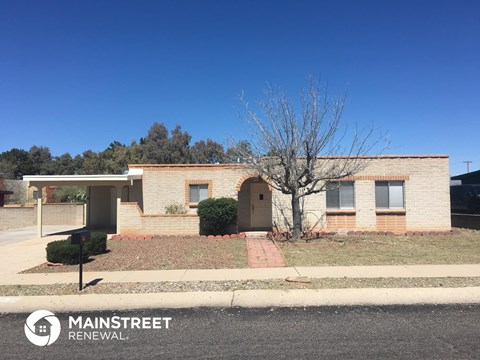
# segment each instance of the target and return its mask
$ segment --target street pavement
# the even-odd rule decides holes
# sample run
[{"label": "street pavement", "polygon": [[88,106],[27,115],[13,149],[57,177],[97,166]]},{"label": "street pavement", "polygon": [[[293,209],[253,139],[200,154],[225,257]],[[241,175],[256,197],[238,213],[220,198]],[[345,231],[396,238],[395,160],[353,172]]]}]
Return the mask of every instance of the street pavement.
[{"label": "street pavement", "polygon": [[[61,331],[57,341],[48,346],[40,347],[31,344],[25,336],[24,325],[28,314],[1,314],[0,341],[1,357],[5,359],[226,359],[456,359],[480,359],[480,306],[463,305],[435,306],[424,306],[336,307],[241,309],[157,309],[137,311],[55,313],[61,323]],[[103,333],[116,333],[123,340],[78,340],[96,330],[89,328],[79,330],[77,325],[69,326],[69,316],[74,317],[107,319],[116,316],[124,318],[170,318],[167,330],[162,321],[162,329],[131,329],[122,327],[118,330],[102,329]]]}]

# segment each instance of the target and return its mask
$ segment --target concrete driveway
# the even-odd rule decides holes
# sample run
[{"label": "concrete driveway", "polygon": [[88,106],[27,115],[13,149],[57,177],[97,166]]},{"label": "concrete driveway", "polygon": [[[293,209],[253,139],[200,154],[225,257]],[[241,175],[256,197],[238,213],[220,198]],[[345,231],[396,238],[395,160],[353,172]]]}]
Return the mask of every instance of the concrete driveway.
[{"label": "concrete driveway", "polygon": [[35,266],[40,264],[46,261],[46,254],[45,249],[47,244],[52,241],[66,238],[69,231],[80,228],[77,226],[44,226],[44,237],[37,239],[36,232],[36,226],[30,227],[0,231],[0,274],[14,274]]},{"label": "concrete driveway", "polygon": [[[0,231],[0,246],[19,242],[36,238],[37,234],[36,235],[37,230],[36,226],[30,226],[32,227],[27,227]],[[59,233],[73,230],[79,228],[79,226],[69,225],[48,225],[43,227],[44,236],[48,236]]]}]

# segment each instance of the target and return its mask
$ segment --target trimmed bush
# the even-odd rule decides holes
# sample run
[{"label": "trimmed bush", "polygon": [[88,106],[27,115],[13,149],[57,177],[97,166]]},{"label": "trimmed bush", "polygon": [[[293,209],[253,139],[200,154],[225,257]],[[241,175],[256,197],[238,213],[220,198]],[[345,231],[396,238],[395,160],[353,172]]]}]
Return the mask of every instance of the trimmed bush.
[{"label": "trimmed bush", "polygon": [[[48,243],[46,249],[47,257],[47,261],[57,263],[61,263],[70,265],[79,263],[79,246],[70,244],[70,240],[61,240],[55,241]],[[84,248],[83,255],[83,261],[86,261],[88,259],[89,255]]]},{"label": "trimmed bush", "polygon": [[[80,245],[71,245],[71,235],[67,239],[55,241],[48,243],[46,248],[47,256],[47,261],[57,263],[62,263],[67,265],[78,264],[79,262],[79,253]],[[107,249],[107,234],[102,232],[91,232],[91,241],[85,244],[83,248],[83,259],[84,263],[91,255],[97,255],[106,253]]]},{"label": "trimmed bush", "polygon": [[228,233],[228,230],[232,225],[236,225],[237,219],[237,213],[238,201],[232,198],[227,198],[212,198],[201,201],[198,205],[197,212],[200,218],[200,223],[201,233],[207,235],[223,235]]},{"label": "trimmed bush", "polygon": [[90,242],[86,244],[84,251],[89,255],[96,255],[103,254],[107,252],[107,234],[103,232],[92,232],[91,235],[91,240]]}]

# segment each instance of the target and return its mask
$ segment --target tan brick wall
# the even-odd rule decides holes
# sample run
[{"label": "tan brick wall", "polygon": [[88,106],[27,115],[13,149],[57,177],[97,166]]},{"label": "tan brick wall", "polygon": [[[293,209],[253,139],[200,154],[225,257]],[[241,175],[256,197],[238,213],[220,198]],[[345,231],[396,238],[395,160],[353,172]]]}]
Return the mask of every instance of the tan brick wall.
[{"label": "tan brick wall", "polygon": [[[209,194],[213,197],[228,197],[237,198],[236,184],[246,171],[242,167],[236,166],[221,166],[201,167],[193,165],[182,167],[163,167],[159,168],[153,167],[148,167],[144,168],[143,181],[143,195],[144,211],[145,215],[154,214],[165,214],[165,207],[174,202],[185,204],[188,202],[188,191],[186,190],[189,183],[198,183],[198,180],[209,184]],[[185,207],[189,214],[196,214],[196,208],[187,206]]]},{"label": "tan brick wall", "polygon": [[0,207],[0,230],[14,229],[23,227],[34,226],[36,223],[36,219],[33,207]]},{"label": "tan brick wall", "polygon": [[[447,230],[451,229],[450,216],[449,175],[448,158],[444,156],[389,156],[365,159],[366,169],[347,179],[355,182],[355,226],[351,230],[371,230],[394,231],[403,226],[402,219],[397,219],[392,223],[391,218],[378,217],[375,205],[375,180],[397,180],[404,181],[405,214],[404,219],[405,230]],[[163,166],[133,165],[144,169],[142,186],[137,186],[136,201],[140,201],[137,193],[142,192],[144,215],[160,215],[165,213],[165,206],[173,202],[186,203],[187,199],[186,183],[200,181],[209,181],[212,198],[224,196],[237,198],[240,185],[248,177],[249,171],[237,165],[185,165]],[[331,228],[327,225],[325,192],[306,197],[305,206],[306,211],[305,218],[310,228],[321,229]],[[280,228],[286,228],[285,220],[280,211],[281,208],[290,219],[290,197],[273,189],[273,223]],[[240,194],[241,206],[239,222],[240,228],[248,227],[249,217],[248,194]],[[156,221],[165,223],[186,221],[188,226],[192,226],[193,220],[164,219],[158,216],[157,220],[150,220],[149,227]],[[196,209],[186,205],[187,213],[195,215]],[[343,220],[343,225],[352,225],[351,216]],[[340,220],[331,218],[331,222],[335,221],[338,226]],[[146,221],[143,225],[139,223],[134,226],[148,226]],[[175,227],[171,224],[161,228]],[[321,161],[334,161],[333,158]],[[134,197],[130,195],[131,202]],[[122,218],[122,221],[130,221]]]},{"label": "tan brick wall", "polygon": [[155,234],[170,235],[175,235],[179,234],[186,235],[199,235],[199,220],[198,216],[189,214],[181,215],[146,215],[141,212],[141,210],[136,203],[122,203],[120,209],[120,233],[125,235],[132,234],[146,234],[151,235]]},{"label": "tan brick wall", "polygon": [[[82,226],[84,223],[84,204],[65,204],[42,204],[42,221],[43,225],[75,225]],[[27,206],[23,207],[13,206],[9,206],[0,208],[0,230],[4,230],[32,226],[36,225],[37,219],[37,210],[36,206]]]},{"label": "tan brick wall", "polygon": [[[85,224],[84,213],[84,204],[76,204],[61,203],[57,204],[42,204],[42,221],[43,225],[77,225],[81,226]],[[36,221],[36,205],[35,207],[35,223]]]}]

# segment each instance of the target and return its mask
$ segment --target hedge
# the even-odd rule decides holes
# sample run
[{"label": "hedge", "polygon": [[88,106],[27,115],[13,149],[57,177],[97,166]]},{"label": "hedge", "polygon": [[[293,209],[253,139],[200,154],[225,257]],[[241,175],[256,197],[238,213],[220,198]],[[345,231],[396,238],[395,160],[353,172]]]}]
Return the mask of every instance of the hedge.
[{"label": "hedge", "polygon": [[232,198],[227,198],[212,198],[201,201],[198,205],[197,213],[199,214],[201,233],[208,235],[223,235],[227,233],[230,226],[236,225],[237,219],[237,215],[238,201]]},{"label": "hedge", "polygon": [[[71,239],[70,235],[67,239],[55,241],[48,243],[46,248],[47,256],[47,261],[57,263],[70,264],[79,264],[79,250],[80,246],[71,244]],[[85,244],[83,248],[83,261],[87,260],[89,256],[102,254],[107,251],[107,234],[102,232],[91,232],[91,241]]]}]

